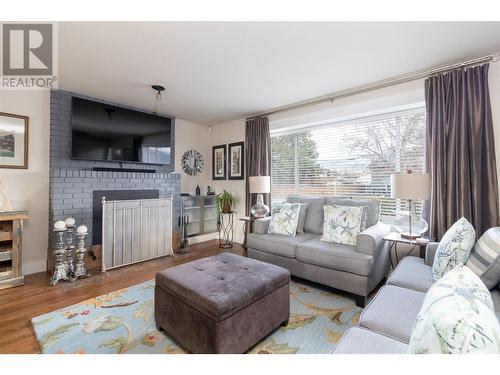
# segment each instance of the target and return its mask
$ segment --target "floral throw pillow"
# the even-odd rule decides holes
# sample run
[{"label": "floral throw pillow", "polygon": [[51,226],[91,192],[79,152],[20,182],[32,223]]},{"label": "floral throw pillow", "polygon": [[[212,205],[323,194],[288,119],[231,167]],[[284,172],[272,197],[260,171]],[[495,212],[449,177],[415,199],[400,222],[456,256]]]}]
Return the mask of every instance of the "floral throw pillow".
[{"label": "floral throw pillow", "polygon": [[476,236],[475,231],[471,224],[463,216],[446,232],[439,243],[436,253],[432,268],[433,277],[436,281],[446,273],[458,265],[464,265],[468,258],[474,245]]},{"label": "floral throw pillow", "polygon": [[361,229],[363,213],[363,207],[359,206],[350,206],[328,205],[323,206],[324,214],[323,234],[321,238],[321,241],[331,242],[341,244],[356,245],[357,241],[357,235],[360,233]]},{"label": "floral throw pillow", "polygon": [[295,237],[299,221],[299,216],[301,205],[300,203],[288,204],[290,203],[281,203],[279,204],[273,204],[271,211],[271,220],[269,226],[268,233],[278,234],[283,235]]},{"label": "floral throw pillow", "polygon": [[442,353],[451,354],[474,353],[500,353],[500,326],[495,314],[492,300],[489,291],[479,278],[467,266],[458,266],[436,281],[426,294],[423,305],[416,319],[409,344],[409,352],[415,354],[429,354]]}]

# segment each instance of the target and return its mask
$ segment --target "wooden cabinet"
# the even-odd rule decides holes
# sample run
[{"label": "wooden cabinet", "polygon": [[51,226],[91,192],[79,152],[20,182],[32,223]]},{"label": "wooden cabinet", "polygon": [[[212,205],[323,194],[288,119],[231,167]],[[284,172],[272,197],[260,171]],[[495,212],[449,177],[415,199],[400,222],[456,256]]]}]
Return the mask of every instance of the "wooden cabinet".
[{"label": "wooden cabinet", "polygon": [[213,233],[218,231],[217,213],[216,204],[216,197],[213,195],[209,196],[186,196],[182,197],[183,203],[183,211],[185,216],[187,216],[187,231],[188,237],[198,236],[204,234]]},{"label": "wooden cabinet", "polygon": [[3,289],[24,284],[24,277],[22,273],[22,236],[23,220],[28,219],[28,211],[4,211],[0,213],[0,289]]}]

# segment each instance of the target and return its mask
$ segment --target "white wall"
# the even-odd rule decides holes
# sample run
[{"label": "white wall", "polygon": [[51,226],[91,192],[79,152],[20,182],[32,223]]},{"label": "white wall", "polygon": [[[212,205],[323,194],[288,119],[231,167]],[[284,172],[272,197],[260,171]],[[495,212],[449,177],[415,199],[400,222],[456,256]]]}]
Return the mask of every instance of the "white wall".
[{"label": "white wall", "polygon": [[[234,219],[234,224],[233,233],[235,242],[242,243],[244,238],[243,229],[244,222],[237,220],[240,218],[245,216],[245,180],[219,180],[217,181],[211,181],[217,194],[225,190],[235,195],[238,199],[238,203],[235,210]],[[212,132],[211,146],[245,141],[245,121],[241,119],[241,120],[232,121],[214,126]],[[210,179],[211,177],[211,164],[212,162],[210,157]]]},{"label": "white wall", "polygon": [[23,240],[23,252],[22,261],[24,275],[45,270],[48,239],[47,229],[48,223],[49,159],[49,121],[50,116],[49,105],[49,91],[0,91],[0,112],[29,116],[29,145],[28,168],[24,170],[8,169],[0,169],[0,180],[4,184],[7,195],[11,202],[14,209],[29,209],[29,220],[25,221]]},{"label": "white wall", "polygon": [[[200,186],[202,194],[206,194],[207,185],[210,185],[211,173],[211,153],[210,132],[211,128],[207,126],[190,122],[180,119],[176,119],[175,134],[175,171],[181,173],[181,192],[189,193],[194,195],[197,184]],[[205,165],[201,174],[197,176],[189,176],[182,170],[181,163],[181,159],[183,154],[190,149],[194,149],[200,152],[203,157]]]}]

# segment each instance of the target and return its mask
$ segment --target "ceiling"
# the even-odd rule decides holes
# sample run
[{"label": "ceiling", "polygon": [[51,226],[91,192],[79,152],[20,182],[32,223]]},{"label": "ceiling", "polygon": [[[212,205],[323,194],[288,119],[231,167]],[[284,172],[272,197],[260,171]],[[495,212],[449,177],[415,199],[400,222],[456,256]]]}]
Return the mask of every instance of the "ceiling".
[{"label": "ceiling", "polygon": [[213,125],[240,118],[249,113],[257,112],[402,74],[438,65],[500,52],[500,22],[394,23],[361,23],[343,22],[321,23],[254,23],[140,22],[64,22],[59,24],[59,88],[149,110],[154,110],[155,98],[151,85],[160,84],[167,87],[157,108],[159,112],[169,113],[186,120],[208,125]]}]

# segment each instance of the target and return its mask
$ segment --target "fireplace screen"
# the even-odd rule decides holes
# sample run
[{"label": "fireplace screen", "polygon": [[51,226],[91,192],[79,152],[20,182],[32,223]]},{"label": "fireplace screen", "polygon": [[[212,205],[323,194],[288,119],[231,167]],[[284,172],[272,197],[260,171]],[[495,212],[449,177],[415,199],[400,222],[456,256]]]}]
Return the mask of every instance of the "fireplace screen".
[{"label": "fireplace screen", "polygon": [[172,197],[167,198],[107,201],[103,198],[102,205],[102,271],[163,256],[173,255],[172,242]]}]

